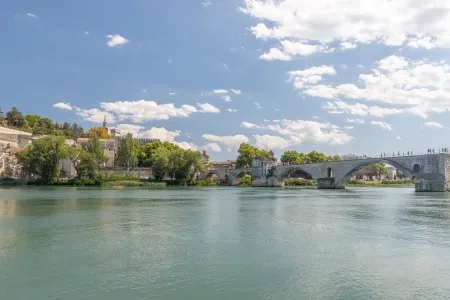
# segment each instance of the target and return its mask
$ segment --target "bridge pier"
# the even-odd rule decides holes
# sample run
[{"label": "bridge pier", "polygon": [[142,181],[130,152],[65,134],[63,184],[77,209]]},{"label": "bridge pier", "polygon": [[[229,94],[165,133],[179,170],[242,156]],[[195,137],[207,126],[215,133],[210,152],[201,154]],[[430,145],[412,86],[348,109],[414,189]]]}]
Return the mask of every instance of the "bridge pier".
[{"label": "bridge pier", "polygon": [[449,191],[448,183],[448,179],[442,180],[428,180],[424,179],[419,181],[415,184],[415,191],[418,192],[444,192]]},{"label": "bridge pier", "polygon": [[331,177],[326,177],[328,178],[321,178],[317,179],[317,188],[320,189],[344,189],[345,187],[346,186],[336,185],[335,178]]}]

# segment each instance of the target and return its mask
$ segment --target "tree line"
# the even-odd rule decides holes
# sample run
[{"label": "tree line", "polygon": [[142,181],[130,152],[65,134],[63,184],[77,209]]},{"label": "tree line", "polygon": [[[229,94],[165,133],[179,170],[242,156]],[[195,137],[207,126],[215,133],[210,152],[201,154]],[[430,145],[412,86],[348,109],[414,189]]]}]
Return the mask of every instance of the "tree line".
[{"label": "tree line", "polygon": [[[25,173],[30,177],[34,175],[40,184],[53,184],[66,175],[60,173],[60,167],[63,160],[69,159],[77,173],[77,179],[83,179],[101,181],[100,166],[108,161],[98,135],[91,136],[84,147],[79,147],[75,144],[71,145],[63,136],[49,135],[30,144],[17,154],[19,160]],[[119,145],[115,164],[119,167],[123,167],[128,171],[134,167],[139,166],[151,167],[154,178],[161,181],[166,175],[174,180],[186,182],[193,182],[197,173],[205,169],[206,164],[201,153],[193,150],[185,150],[171,143],[156,141],[141,147],[139,140],[134,139],[132,134],[128,133],[125,137],[119,139]]]},{"label": "tree line", "polygon": [[82,126],[76,123],[72,124],[68,122],[61,123],[54,122],[50,119],[34,114],[29,114],[25,115],[15,107],[14,107],[9,111],[4,114],[0,106],[0,124],[5,127],[8,127],[32,133],[34,135],[47,135],[64,136],[75,140],[81,137],[85,137],[86,135]]}]

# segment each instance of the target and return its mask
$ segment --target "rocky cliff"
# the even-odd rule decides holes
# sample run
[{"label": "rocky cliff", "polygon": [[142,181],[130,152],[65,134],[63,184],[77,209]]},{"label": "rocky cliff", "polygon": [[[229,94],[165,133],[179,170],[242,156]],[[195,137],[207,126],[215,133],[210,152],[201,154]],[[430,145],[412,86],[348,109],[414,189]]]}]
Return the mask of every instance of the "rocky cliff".
[{"label": "rocky cliff", "polygon": [[0,143],[0,178],[10,178],[14,177],[19,178],[21,177],[21,167],[16,157],[16,147],[14,147],[14,144],[6,143]]}]

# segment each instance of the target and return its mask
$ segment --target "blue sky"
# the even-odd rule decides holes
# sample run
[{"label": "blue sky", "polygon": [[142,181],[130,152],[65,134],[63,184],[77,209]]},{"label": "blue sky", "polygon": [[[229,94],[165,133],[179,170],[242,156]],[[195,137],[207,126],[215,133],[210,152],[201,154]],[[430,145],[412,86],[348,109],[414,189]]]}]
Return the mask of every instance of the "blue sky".
[{"label": "blue sky", "polygon": [[195,0],[177,1],[28,1],[5,2],[0,11],[0,32],[3,42],[0,48],[1,82],[0,103],[4,111],[16,106],[25,113],[36,113],[59,121],[79,122],[86,128],[99,125],[104,115],[108,115],[110,125],[140,136],[160,138],[178,143],[182,146],[208,150],[213,159],[234,159],[240,142],[245,142],[272,149],[279,155],[288,148],[305,152],[315,149],[330,154],[377,155],[381,152],[406,151],[424,152],[428,148],[450,147],[447,141],[450,101],[450,68],[447,63],[450,45],[450,27],[447,23],[450,7],[447,1],[434,1],[432,5],[423,0],[387,1],[361,0],[358,4],[321,0],[312,3],[305,0],[286,0],[279,3],[266,0],[199,1]]}]

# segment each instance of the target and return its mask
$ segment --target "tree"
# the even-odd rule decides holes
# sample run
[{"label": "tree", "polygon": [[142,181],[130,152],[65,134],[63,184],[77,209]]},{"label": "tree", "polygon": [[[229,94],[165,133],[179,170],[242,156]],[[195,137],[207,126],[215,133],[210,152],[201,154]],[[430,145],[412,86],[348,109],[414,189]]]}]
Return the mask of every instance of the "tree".
[{"label": "tree", "polygon": [[110,139],[110,136],[106,128],[102,127],[94,127],[90,129],[89,130],[87,134],[89,138],[95,137],[95,136],[101,139]]},{"label": "tree", "polygon": [[294,164],[301,164],[305,161],[306,157],[305,154],[301,153],[299,153],[296,151],[285,151],[281,157],[280,160],[282,163],[291,165]]},{"label": "tree", "polygon": [[381,179],[381,175],[386,174],[388,173],[388,169],[386,167],[384,163],[374,163],[372,165],[379,180]]},{"label": "tree", "polygon": [[152,154],[152,171],[153,175],[156,180],[162,180],[164,177],[169,168],[169,162],[170,150],[164,147],[160,147],[160,148],[155,149]]},{"label": "tree", "polygon": [[14,106],[11,110],[6,113],[6,118],[8,126],[21,127],[23,127],[24,123],[24,118],[22,113],[15,107]]},{"label": "tree", "polygon": [[251,165],[252,159],[253,157],[260,156],[264,157],[269,158],[270,154],[269,151],[259,149],[246,143],[242,143],[239,148],[238,151],[239,154],[236,161],[236,168],[243,168],[248,167]]},{"label": "tree", "polygon": [[90,138],[89,138],[88,142],[86,146],[86,150],[88,154],[92,155],[92,157],[96,162],[98,167],[101,164],[105,163],[108,161],[108,157],[104,154],[104,150],[100,143],[99,138],[95,136]]},{"label": "tree", "polygon": [[153,151],[159,148],[163,147],[171,151],[178,149],[182,149],[180,147],[176,145],[169,142],[161,142],[160,140],[156,140],[156,141],[149,143],[144,146],[140,146],[138,149],[138,166],[143,167],[151,167],[152,165],[152,155]]},{"label": "tree", "polygon": [[65,138],[63,137],[50,136],[37,140],[32,144],[28,145],[25,149],[18,153],[18,158],[23,167],[23,169],[28,175],[34,174],[38,175],[42,183],[47,184],[53,183],[59,176],[60,164],[62,160],[68,157],[68,147],[65,143]]},{"label": "tree", "polygon": [[70,130],[71,134],[71,137],[75,140],[76,140],[84,135],[84,131],[83,127],[79,126],[77,123],[73,123]]},{"label": "tree", "polygon": [[0,108],[0,121],[1,123],[4,119],[4,114],[1,107]]},{"label": "tree", "polygon": [[122,167],[126,167],[126,173],[128,174],[129,169],[137,165],[138,163],[138,150],[137,146],[134,141],[132,133],[128,133],[126,137],[121,139],[120,142],[117,159],[117,164]]}]

